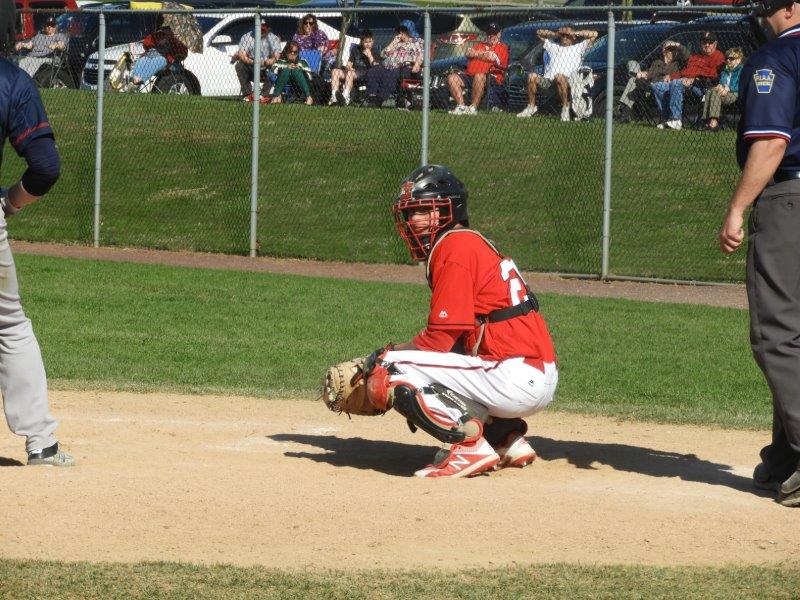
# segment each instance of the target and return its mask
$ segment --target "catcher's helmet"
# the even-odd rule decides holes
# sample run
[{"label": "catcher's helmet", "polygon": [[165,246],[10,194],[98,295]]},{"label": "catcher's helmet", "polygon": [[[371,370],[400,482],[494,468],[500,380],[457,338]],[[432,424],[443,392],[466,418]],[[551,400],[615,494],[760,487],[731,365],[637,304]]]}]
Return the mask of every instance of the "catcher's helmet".
[{"label": "catcher's helmet", "polygon": [[[400,193],[392,206],[397,230],[409,249],[412,259],[419,261],[426,259],[439,233],[449,230],[457,224],[468,226],[467,202],[468,192],[463,184],[448,167],[439,165],[426,165],[415,170],[402,182]],[[431,216],[427,225],[421,229],[420,225],[412,226],[409,221],[414,213],[424,212]]]},{"label": "catcher's helmet", "polygon": [[12,51],[16,40],[15,23],[16,25],[16,8],[14,0],[0,0],[0,56],[5,56]]}]

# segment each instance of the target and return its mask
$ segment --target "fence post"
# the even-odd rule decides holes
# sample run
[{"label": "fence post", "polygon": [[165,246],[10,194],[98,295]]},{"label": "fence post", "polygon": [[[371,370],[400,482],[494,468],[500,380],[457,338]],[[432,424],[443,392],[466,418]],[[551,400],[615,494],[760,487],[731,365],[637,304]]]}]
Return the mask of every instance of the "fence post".
[{"label": "fence post", "polygon": [[259,142],[260,101],[261,95],[260,69],[261,63],[261,13],[256,13],[254,20],[254,38],[255,42],[253,72],[253,112],[251,159],[251,181],[250,204],[250,245],[249,256],[254,258],[257,254],[258,197]]},{"label": "fence post", "polygon": [[428,165],[429,125],[430,101],[430,68],[431,26],[430,15],[427,10],[424,14],[424,50],[423,73],[422,117],[421,148],[421,156],[420,158],[421,166]]},{"label": "fence post", "polygon": [[104,97],[105,47],[106,25],[104,12],[99,13],[99,32],[97,90],[96,129],[95,168],[93,224],[93,247],[100,247],[100,219],[101,197],[102,162],[103,117],[104,107]]},{"label": "fence post", "polygon": [[605,122],[605,149],[602,239],[601,279],[606,280],[609,274],[610,246],[611,193],[612,153],[613,129],[614,74],[615,50],[615,23],[613,11],[609,10],[608,15],[606,91]]}]

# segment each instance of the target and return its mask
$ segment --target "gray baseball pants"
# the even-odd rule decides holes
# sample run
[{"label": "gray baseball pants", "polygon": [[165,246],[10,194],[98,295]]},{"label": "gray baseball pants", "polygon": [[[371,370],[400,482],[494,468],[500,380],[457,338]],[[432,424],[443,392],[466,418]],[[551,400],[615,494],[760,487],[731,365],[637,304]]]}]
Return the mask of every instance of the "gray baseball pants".
[{"label": "gray baseball pants", "polygon": [[28,452],[49,447],[57,442],[54,433],[58,422],[50,415],[45,371],[39,346],[31,325],[21,306],[17,276],[7,234],[5,220],[0,210],[0,387],[7,424],[13,433],[26,437],[26,448]]},{"label": "gray baseball pants", "polygon": [[763,461],[777,471],[793,472],[800,457],[800,180],[792,180],[769,186],[761,193],[751,212],[749,223],[749,241],[747,259],[747,289],[750,312],[750,336],[753,355],[764,375],[771,391],[773,402],[773,442],[763,449],[761,455]]}]

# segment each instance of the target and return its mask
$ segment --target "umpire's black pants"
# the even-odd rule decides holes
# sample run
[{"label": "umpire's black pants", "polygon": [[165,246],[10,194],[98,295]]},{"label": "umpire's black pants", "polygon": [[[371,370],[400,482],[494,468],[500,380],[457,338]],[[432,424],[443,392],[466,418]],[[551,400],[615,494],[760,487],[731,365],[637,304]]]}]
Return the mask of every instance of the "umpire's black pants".
[{"label": "umpire's black pants", "polygon": [[800,457],[800,180],[791,180],[768,186],[757,199],[750,216],[747,262],[747,289],[750,312],[750,338],[754,358],[764,374],[773,398],[773,442],[762,450],[761,457],[776,479],[786,478],[797,468]]}]

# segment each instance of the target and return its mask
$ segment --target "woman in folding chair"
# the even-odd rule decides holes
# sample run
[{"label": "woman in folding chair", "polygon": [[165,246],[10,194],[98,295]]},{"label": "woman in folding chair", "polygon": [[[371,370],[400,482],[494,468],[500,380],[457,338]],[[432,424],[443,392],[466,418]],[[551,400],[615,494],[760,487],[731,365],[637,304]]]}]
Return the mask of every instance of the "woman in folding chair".
[{"label": "woman in folding chair", "polygon": [[289,86],[290,90],[296,86],[305,97],[305,104],[310,105],[314,103],[309,84],[311,69],[308,63],[299,56],[300,46],[293,41],[286,44],[279,58],[273,66],[273,71],[278,75],[269,97],[271,103],[281,103],[284,90]]}]

